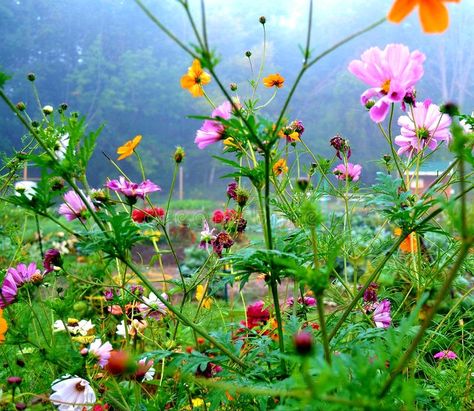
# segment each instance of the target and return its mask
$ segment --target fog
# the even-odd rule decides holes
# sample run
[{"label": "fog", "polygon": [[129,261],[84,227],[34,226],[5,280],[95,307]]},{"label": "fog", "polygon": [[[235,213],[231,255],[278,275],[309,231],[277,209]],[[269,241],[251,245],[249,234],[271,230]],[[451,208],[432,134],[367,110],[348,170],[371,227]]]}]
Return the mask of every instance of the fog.
[{"label": "fog", "polygon": [[[184,166],[185,198],[221,197],[225,181],[218,179],[225,169],[211,156],[221,152],[221,145],[200,150],[193,143],[195,132],[202,123],[187,116],[210,114],[209,106],[204,99],[195,99],[178,83],[192,61],[186,53],[162,33],[133,1],[101,0],[60,1],[34,0],[1,0],[0,5],[0,68],[13,76],[5,88],[13,101],[25,101],[32,118],[40,116],[29,82],[25,79],[28,72],[35,72],[42,104],[58,105],[66,101],[71,110],[86,114],[90,128],[105,124],[97,152],[90,166],[89,177],[93,185],[101,185],[106,177],[117,173],[101,152],[115,158],[116,147],[138,134],[144,135],[140,149],[150,177],[165,189],[170,185],[174,147],[182,144],[187,154]],[[459,4],[449,4],[451,25],[444,35],[425,35],[421,31],[416,12],[400,25],[386,23],[335,51],[310,69],[300,84],[286,117],[301,120],[305,126],[304,140],[319,156],[333,156],[327,141],[338,132],[351,141],[353,156],[350,160],[364,165],[363,183],[371,183],[378,168],[375,160],[388,151],[385,141],[358,101],[366,86],[347,72],[347,64],[370,46],[384,47],[388,43],[403,43],[426,54],[425,75],[417,87],[418,97],[438,103],[455,100],[469,114],[474,108],[474,63],[473,36],[474,0],[464,0]],[[302,55],[298,46],[306,40],[308,0],[278,1],[228,1],[206,0],[206,17],[210,46],[221,60],[216,70],[223,83],[237,82],[241,99],[248,94],[251,73],[245,51],[251,50],[254,69],[259,68],[263,37],[259,16],[266,16],[267,53],[264,74],[279,72],[286,78],[285,86],[264,114],[272,119],[277,115],[301,65]],[[378,0],[315,1],[312,35],[312,51],[315,56],[346,36],[371,24],[386,14],[391,3]],[[147,1],[152,11],[185,44],[193,43],[193,32],[178,1]],[[23,130],[3,104],[0,108],[0,150],[8,154],[21,149]],[[218,104],[223,98],[214,81],[205,90]],[[140,174],[134,162],[126,159],[123,169],[133,176]],[[200,2],[191,0],[194,15],[200,20]],[[263,103],[272,92],[259,87]],[[449,152],[437,153],[438,159],[449,158]]]}]

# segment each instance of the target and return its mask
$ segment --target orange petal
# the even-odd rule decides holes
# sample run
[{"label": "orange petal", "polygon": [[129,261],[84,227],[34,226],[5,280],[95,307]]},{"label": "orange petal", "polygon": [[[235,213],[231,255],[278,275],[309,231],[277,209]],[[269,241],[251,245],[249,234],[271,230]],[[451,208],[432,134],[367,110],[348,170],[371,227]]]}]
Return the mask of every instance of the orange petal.
[{"label": "orange petal", "polygon": [[429,33],[439,33],[444,32],[447,28],[449,24],[449,18],[447,9],[445,5],[439,0],[424,0],[420,2],[420,18],[422,26],[424,32]]},{"label": "orange petal", "polygon": [[185,75],[181,77],[180,83],[182,88],[188,89],[195,85],[195,78],[192,77],[188,75]]},{"label": "orange petal", "polygon": [[202,85],[208,84],[211,80],[211,78],[209,74],[205,72],[202,72],[200,76],[200,80]]},{"label": "orange petal", "polygon": [[132,141],[132,146],[135,147],[139,144],[142,138],[142,135],[137,135]]},{"label": "orange petal", "polygon": [[194,85],[189,88],[188,87],[189,92],[194,96],[192,97],[198,97],[203,96],[203,92],[202,87],[198,84],[194,84]]},{"label": "orange petal", "polygon": [[404,19],[415,7],[418,1],[416,0],[396,0],[391,9],[387,17],[390,22],[398,23]]},{"label": "orange petal", "polygon": [[194,76],[198,77],[201,75],[202,71],[202,69],[200,61],[198,59],[194,59],[191,68],[190,66],[190,71],[191,71],[196,75]]}]

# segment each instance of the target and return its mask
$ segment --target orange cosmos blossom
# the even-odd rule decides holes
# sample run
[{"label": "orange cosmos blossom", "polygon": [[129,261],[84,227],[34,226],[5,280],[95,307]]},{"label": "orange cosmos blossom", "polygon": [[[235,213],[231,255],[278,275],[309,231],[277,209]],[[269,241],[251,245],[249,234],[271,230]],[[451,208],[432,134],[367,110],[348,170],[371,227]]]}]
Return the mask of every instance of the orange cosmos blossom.
[{"label": "orange cosmos blossom", "polygon": [[[418,251],[418,247],[417,240],[415,234],[416,233],[410,233],[402,242],[399,247],[403,252],[408,253],[415,253]],[[403,231],[399,228],[395,228],[394,233],[397,236],[401,236]]]},{"label": "orange cosmos blossom", "polygon": [[5,334],[8,329],[8,325],[6,321],[3,317],[3,310],[0,309],[0,343],[4,342],[5,340]]},{"label": "orange cosmos blossom", "polygon": [[280,158],[273,166],[273,171],[276,176],[278,176],[282,174],[283,173],[287,173],[289,169],[288,168],[286,160],[284,158]]},{"label": "orange cosmos blossom", "polygon": [[121,155],[118,157],[118,161],[128,157],[132,155],[135,149],[141,141],[142,137],[141,135],[137,135],[133,140],[128,141],[117,149],[117,154]]},{"label": "orange cosmos blossom", "polygon": [[263,81],[264,86],[270,88],[275,86],[278,88],[282,88],[285,80],[279,73],[275,73],[277,74],[272,74],[264,78]]},{"label": "orange cosmos blossom", "polygon": [[417,4],[419,7],[419,14],[422,27],[424,32],[429,33],[440,33],[445,31],[449,25],[449,18],[447,9],[443,2],[456,2],[458,3],[462,0],[396,0],[387,16],[389,21],[396,23],[398,23],[404,19],[408,14],[412,12]]},{"label": "orange cosmos blossom", "polygon": [[209,74],[203,71],[200,61],[198,59],[194,59],[192,66],[188,68],[188,73],[183,76],[180,81],[182,88],[187,89],[191,93],[193,97],[198,97],[203,96],[203,91],[202,86],[207,84],[212,80]]}]

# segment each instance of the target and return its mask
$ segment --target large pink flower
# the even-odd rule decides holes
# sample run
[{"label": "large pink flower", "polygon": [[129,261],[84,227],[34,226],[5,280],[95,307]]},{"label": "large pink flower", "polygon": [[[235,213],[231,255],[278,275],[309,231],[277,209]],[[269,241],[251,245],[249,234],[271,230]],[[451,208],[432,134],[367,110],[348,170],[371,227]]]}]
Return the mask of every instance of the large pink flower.
[{"label": "large pink flower", "polygon": [[[77,218],[83,220],[85,219],[84,215],[87,210],[86,204],[84,202],[81,198],[75,191],[71,190],[64,195],[64,199],[65,203],[61,204],[59,208],[58,213],[62,215],[69,221],[71,221]],[[91,208],[95,210],[95,208],[90,198],[86,196],[87,201],[91,207]]]},{"label": "large pink flower", "polygon": [[413,108],[413,115],[408,112],[409,115],[401,116],[398,121],[398,125],[401,126],[401,134],[395,138],[395,142],[399,147],[397,154],[406,154],[411,157],[413,154],[421,151],[427,147],[433,151],[441,141],[449,142],[451,138],[450,128],[451,122],[451,118],[446,114],[442,114],[437,105],[431,104],[430,100],[425,100],[425,103],[417,102]]},{"label": "large pink flower", "polygon": [[[207,146],[214,143],[224,139],[225,131],[225,127],[219,121],[211,120],[205,120],[202,126],[196,133],[195,142],[199,149],[203,149]],[[232,104],[228,101],[226,101],[214,109],[211,115],[212,118],[221,118],[226,120],[230,119],[232,111]]]},{"label": "large pink flower", "polygon": [[34,282],[43,280],[43,276],[34,262],[27,266],[21,263],[15,268],[11,267],[8,269],[0,290],[0,308],[3,308],[15,301],[19,288],[24,284],[28,282]]},{"label": "large pink flower", "polygon": [[157,191],[161,191],[161,188],[149,180],[148,179],[138,184],[125,179],[123,176],[119,176],[119,180],[111,180],[106,183],[106,187],[112,190],[120,193],[124,195],[129,198],[134,198],[138,197],[142,199],[148,194]]},{"label": "large pink flower", "polygon": [[372,87],[364,92],[361,97],[361,102],[365,107],[371,102],[370,116],[373,121],[378,123],[384,120],[388,112],[391,103],[398,103],[402,102],[406,94],[411,91],[416,83],[424,75],[423,64],[425,59],[425,55],[417,50],[410,52],[407,46],[400,44],[388,44],[383,51],[377,47],[373,47],[365,51],[361,56],[361,60],[353,60],[348,67],[349,71],[363,81]]},{"label": "large pink flower", "polygon": [[362,170],[362,166],[358,164],[347,163],[347,167],[343,164],[338,165],[333,171],[333,172],[337,179],[341,180],[358,181]]}]

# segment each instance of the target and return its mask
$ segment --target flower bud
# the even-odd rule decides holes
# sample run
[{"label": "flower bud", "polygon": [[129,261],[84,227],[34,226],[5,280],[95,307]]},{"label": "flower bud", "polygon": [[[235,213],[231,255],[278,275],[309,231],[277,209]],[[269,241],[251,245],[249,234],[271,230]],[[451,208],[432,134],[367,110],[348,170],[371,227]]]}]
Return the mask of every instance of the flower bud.
[{"label": "flower bud", "polygon": [[88,355],[89,350],[86,348],[84,348],[80,350],[81,357],[82,356],[84,357]]},{"label": "flower bud", "polygon": [[21,384],[22,380],[22,378],[17,376],[11,376],[7,378],[7,380],[8,384],[16,386]]},{"label": "flower bud", "polygon": [[35,74],[31,72],[32,73],[28,73],[27,78],[29,81],[34,82],[36,78]]},{"label": "flower bud", "polygon": [[259,21],[263,26],[266,22],[266,20],[265,16],[261,16],[259,19]]},{"label": "flower bud", "polygon": [[309,186],[310,180],[308,177],[299,177],[296,182],[298,187],[300,191],[305,192]]},{"label": "flower bud", "polygon": [[177,146],[174,155],[175,162],[178,164],[180,164],[183,160],[185,156],[185,152],[183,148],[181,146]]},{"label": "flower bud", "polygon": [[366,109],[369,110],[375,105],[375,101],[371,100],[368,100],[365,105]]},{"label": "flower bud", "polygon": [[16,361],[16,365],[22,368],[25,367],[25,362],[21,359],[17,359]]},{"label": "flower bud", "polygon": [[16,108],[20,111],[24,111],[26,108],[26,106],[24,102],[21,101],[16,104]]},{"label": "flower bud", "polygon": [[28,407],[27,406],[24,402],[19,402],[15,404],[15,409],[19,411],[24,410]]},{"label": "flower bud", "polygon": [[446,103],[439,108],[440,112],[448,115],[451,117],[456,116],[460,114],[458,106],[453,102],[448,102]]},{"label": "flower bud", "polygon": [[294,336],[294,341],[296,352],[300,355],[305,356],[311,353],[313,346],[313,338],[311,334],[307,332],[303,331],[301,332],[300,332]]},{"label": "flower bud", "polygon": [[230,86],[231,91],[236,91],[238,88],[237,84],[235,82],[231,82],[233,83],[230,83],[229,88]]},{"label": "flower bud", "polygon": [[235,199],[239,205],[240,207],[244,207],[246,205],[249,198],[249,194],[248,191],[240,187],[238,187],[236,191],[236,195]]},{"label": "flower bud", "polygon": [[387,154],[386,153],[383,157],[383,160],[386,162],[384,163],[389,163],[391,160],[391,156]]},{"label": "flower bud", "polygon": [[60,252],[56,249],[48,249],[45,254],[43,261],[43,265],[45,269],[45,274],[49,273],[55,270],[55,267],[62,267],[62,260]]},{"label": "flower bud", "polygon": [[63,178],[56,176],[57,177],[52,177],[49,181],[51,190],[54,191],[59,191],[63,189],[65,185],[65,181]]},{"label": "flower bud", "polygon": [[37,121],[33,121],[32,120],[31,125],[33,128],[38,128],[39,126],[39,122]]},{"label": "flower bud", "polygon": [[60,105],[60,109],[63,111],[66,111],[68,109],[68,105],[67,103],[63,103]]},{"label": "flower bud", "polygon": [[45,115],[49,115],[53,113],[54,110],[52,106],[51,105],[47,105],[43,107],[42,110]]},{"label": "flower bud", "polygon": [[252,54],[251,51],[246,51],[245,54],[246,57],[250,58]]}]

